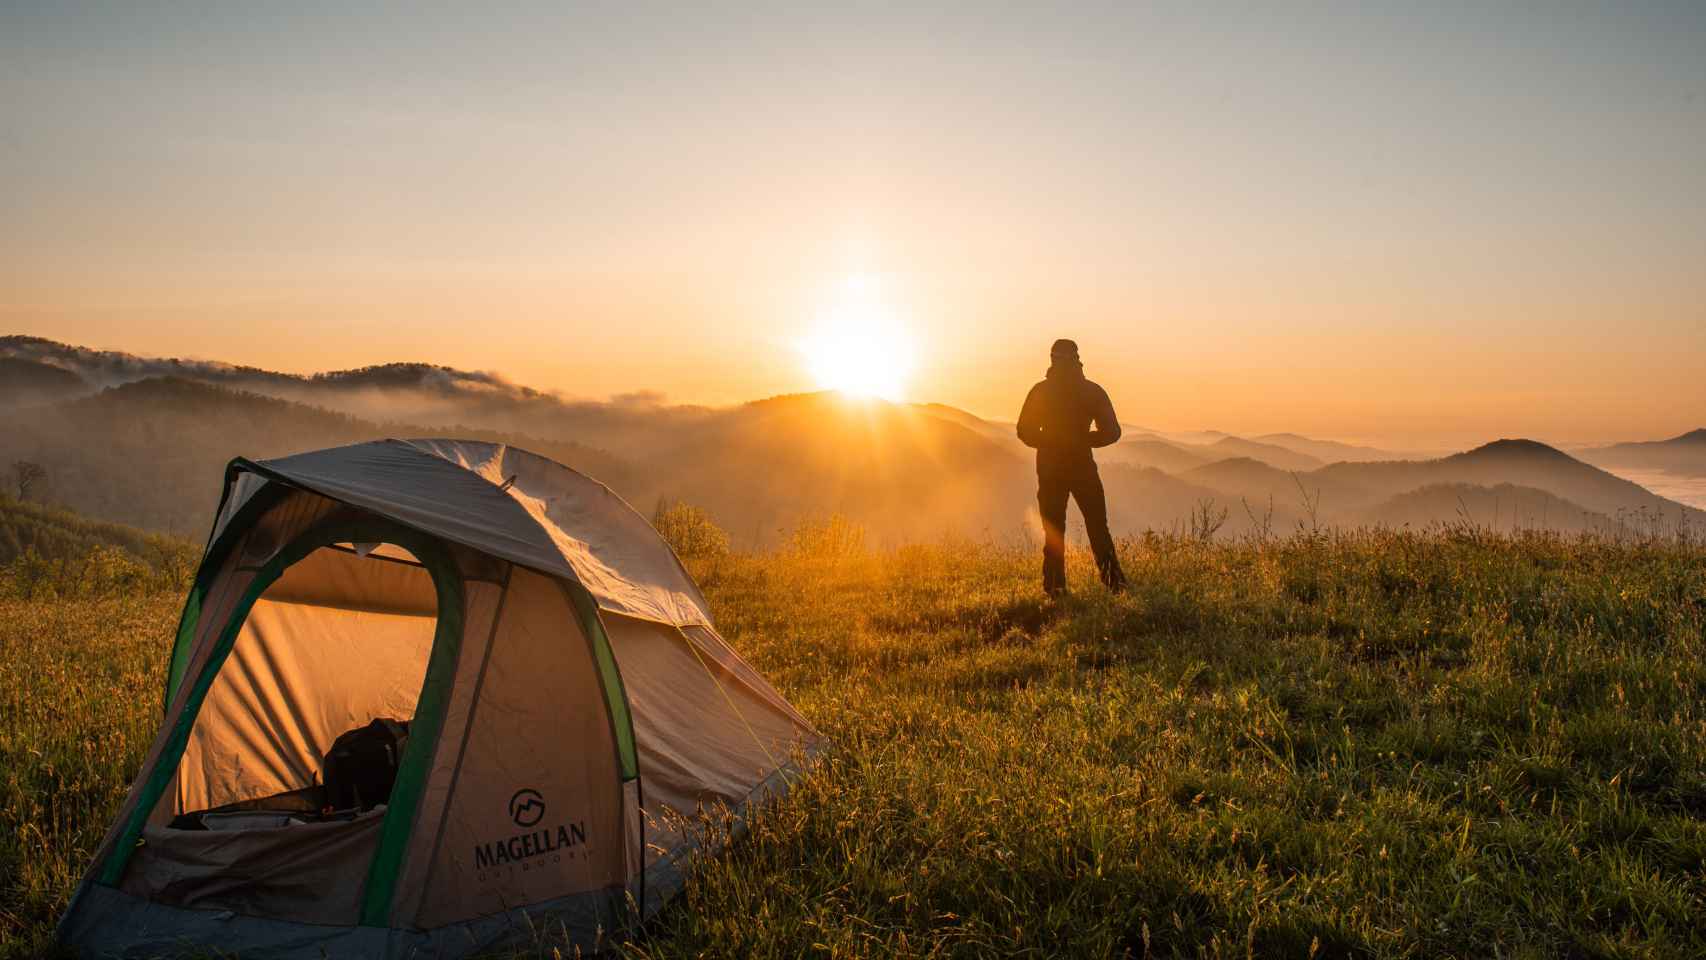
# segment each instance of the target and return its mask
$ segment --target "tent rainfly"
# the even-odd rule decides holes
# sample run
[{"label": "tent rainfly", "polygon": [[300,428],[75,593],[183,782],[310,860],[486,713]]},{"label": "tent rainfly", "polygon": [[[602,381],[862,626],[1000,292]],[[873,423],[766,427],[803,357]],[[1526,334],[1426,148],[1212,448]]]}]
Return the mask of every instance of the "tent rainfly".
[{"label": "tent rainfly", "polygon": [[689,859],[728,833],[702,828],[709,813],[733,814],[782,789],[823,743],[803,717],[717,635],[702,594],[651,525],[604,486],[553,461],[506,445],[448,440],[385,440],[228,467],[222,504],[178,628],[167,680],[164,724],[59,928],[59,939],[85,956],[156,956],[206,946],[249,957],[459,957],[551,932],[581,946],[654,912],[682,888]]}]

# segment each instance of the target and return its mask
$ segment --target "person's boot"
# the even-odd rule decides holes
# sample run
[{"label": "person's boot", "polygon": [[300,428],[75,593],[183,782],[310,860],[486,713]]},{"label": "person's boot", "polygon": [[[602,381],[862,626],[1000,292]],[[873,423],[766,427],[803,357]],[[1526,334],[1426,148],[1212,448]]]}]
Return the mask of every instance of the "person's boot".
[{"label": "person's boot", "polygon": [[1097,564],[1101,580],[1111,593],[1120,593],[1125,589],[1127,582],[1125,577],[1116,557],[1110,556],[1104,559],[1099,557]]},{"label": "person's boot", "polygon": [[1064,557],[1057,561],[1053,558],[1045,558],[1043,569],[1043,589],[1045,594],[1052,599],[1059,599],[1066,591],[1066,586],[1064,566]]}]

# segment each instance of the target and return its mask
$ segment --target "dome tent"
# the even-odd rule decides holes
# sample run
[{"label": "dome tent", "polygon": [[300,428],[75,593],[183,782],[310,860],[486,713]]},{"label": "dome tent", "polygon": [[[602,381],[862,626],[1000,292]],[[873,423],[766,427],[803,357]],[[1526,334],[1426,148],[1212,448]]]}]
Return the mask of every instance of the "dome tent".
[{"label": "dome tent", "polygon": [[[777,792],[822,743],[810,724],[716,634],[703,596],[655,530],[607,488],[555,462],[505,445],[447,440],[385,440],[264,461],[234,460],[207,550],[186,603],[169,665],[164,724],[59,928],[60,939],[89,956],[150,955],[206,944],[246,957],[458,957],[550,929],[581,945],[659,907],[681,888],[688,859],[712,835],[692,827],[701,809],[741,810]],[[403,730],[382,802],[333,811],[329,749],[380,717]]]}]

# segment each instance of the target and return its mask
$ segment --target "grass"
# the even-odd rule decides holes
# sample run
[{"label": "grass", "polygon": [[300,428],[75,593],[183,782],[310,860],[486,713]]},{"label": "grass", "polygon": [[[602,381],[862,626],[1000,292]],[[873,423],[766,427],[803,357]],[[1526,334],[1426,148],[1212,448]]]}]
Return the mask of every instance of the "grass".
[{"label": "grass", "polygon": [[38,956],[140,767],[158,725],[166,659],[182,596],[159,591],[136,595],[56,600],[0,598],[0,958]]},{"label": "grass", "polygon": [[[1114,598],[1094,586],[1086,556],[1071,558],[1078,594],[1055,606],[1041,599],[1032,553],[975,543],[752,555],[714,551],[690,559],[726,635],[836,744],[828,759],[721,858],[703,865],[685,895],[619,950],[633,957],[960,956],[1695,957],[1706,952],[1706,550],[1697,544],[1491,537],[1441,532],[1327,535],[1234,544],[1152,536],[1121,545],[1133,589]],[[180,597],[165,593],[0,603],[0,957],[38,951],[146,750],[156,720],[165,649]]]}]

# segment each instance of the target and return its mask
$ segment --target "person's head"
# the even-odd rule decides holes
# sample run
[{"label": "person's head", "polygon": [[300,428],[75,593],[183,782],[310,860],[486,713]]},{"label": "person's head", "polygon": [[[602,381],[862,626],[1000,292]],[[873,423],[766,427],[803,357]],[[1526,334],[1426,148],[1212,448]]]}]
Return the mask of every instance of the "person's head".
[{"label": "person's head", "polygon": [[1051,347],[1050,355],[1051,363],[1055,365],[1066,366],[1081,366],[1077,344],[1072,339],[1057,339]]}]

